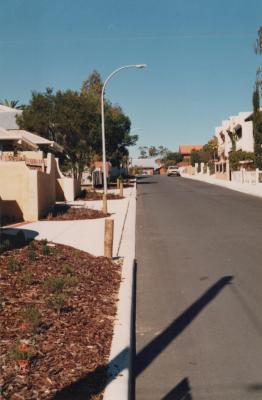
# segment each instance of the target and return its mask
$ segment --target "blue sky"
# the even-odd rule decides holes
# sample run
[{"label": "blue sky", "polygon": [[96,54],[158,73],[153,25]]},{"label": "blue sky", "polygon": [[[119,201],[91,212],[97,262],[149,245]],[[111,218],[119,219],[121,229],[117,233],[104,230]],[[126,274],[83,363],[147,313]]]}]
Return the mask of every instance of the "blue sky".
[{"label": "blue sky", "polygon": [[251,99],[256,70],[260,60],[254,53],[254,44],[258,28],[262,23],[262,0],[95,0],[13,0],[1,2],[0,21],[0,98],[15,99],[25,102],[29,100],[32,90],[42,91],[48,86],[57,89],[77,89],[93,69],[97,69],[104,78],[118,66],[137,63],[148,63],[147,70],[124,70],[111,80],[106,94],[113,103],[118,103],[131,119],[133,129],[142,128],[136,132],[140,136],[139,145],[164,145],[173,150],[177,150],[179,143],[204,143],[213,135],[215,126],[230,115],[252,109]]}]

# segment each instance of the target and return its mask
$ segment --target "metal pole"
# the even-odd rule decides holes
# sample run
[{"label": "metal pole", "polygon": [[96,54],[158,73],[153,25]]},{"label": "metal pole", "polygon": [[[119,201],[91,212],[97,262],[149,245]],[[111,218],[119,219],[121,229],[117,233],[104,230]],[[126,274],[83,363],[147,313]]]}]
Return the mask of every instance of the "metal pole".
[{"label": "metal pole", "polygon": [[104,195],[108,194],[107,193],[107,189],[106,162],[106,158],[105,137],[105,128],[104,107],[104,94],[106,86],[108,82],[113,76],[114,75],[120,71],[120,70],[128,68],[145,68],[147,64],[136,64],[132,65],[128,65],[120,67],[115,70],[109,75],[105,81],[102,89],[101,98],[101,113],[102,133],[102,150],[103,170],[103,183]]}]

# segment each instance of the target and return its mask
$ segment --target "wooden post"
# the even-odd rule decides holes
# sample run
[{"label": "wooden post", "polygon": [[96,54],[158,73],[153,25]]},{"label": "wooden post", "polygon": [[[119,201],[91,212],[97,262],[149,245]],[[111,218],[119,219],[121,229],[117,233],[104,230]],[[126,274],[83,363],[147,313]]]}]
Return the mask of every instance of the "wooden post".
[{"label": "wooden post", "polygon": [[122,196],[123,198],[123,182],[121,179],[120,184],[120,189],[119,187],[120,191],[119,193],[121,198]]},{"label": "wooden post", "polygon": [[117,178],[117,189],[121,188],[120,187],[120,180],[121,179]]},{"label": "wooden post", "polygon": [[105,229],[104,248],[104,256],[110,258],[112,258],[113,252],[113,245],[114,227],[114,220],[112,219],[105,219]]},{"label": "wooden post", "polygon": [[103,197],[103,205],[102,209],[103,213],[107,215],[108,212],[107,207],[107,196],[104,192]]}]

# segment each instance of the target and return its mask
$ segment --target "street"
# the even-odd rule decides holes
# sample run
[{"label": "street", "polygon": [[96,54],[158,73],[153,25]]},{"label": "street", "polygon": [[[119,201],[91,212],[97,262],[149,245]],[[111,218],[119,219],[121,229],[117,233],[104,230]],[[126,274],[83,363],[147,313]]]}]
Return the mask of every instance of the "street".
[{"label": "street", "polygon": [[161,176],[154,176],[138,180],[136,244],[137,273],[136,326],[136,400],[250,400],[262,398],[262,250],[261,244],[262,234],[262,200],[257,198],[212,185],[182,178]]}]

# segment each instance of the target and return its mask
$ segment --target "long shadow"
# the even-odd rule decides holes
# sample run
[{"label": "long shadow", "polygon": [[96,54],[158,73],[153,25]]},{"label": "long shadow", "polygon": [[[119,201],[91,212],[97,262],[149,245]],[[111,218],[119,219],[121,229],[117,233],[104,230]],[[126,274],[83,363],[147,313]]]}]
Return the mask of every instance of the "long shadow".
[{"label": "long shadow", "polygon": [[144,181],[140,182],[137,182],[137,185],[141,185],[154,184],[158,184],[158,182],[156,181]]},{"label": "long shadow", "polygon": [[195,302],[184,312],[158,336],[142,349],[137,356],[136,361],[136,367],[135,372],[136,376],[137,376],[148,367],[148,366],[175,338],[181,334],[184,330],[209,303],[215,298],[226,285],[230,284],[233,278],[232,276],[225,276],[219,280],[212,286]]},{"label": "long shadow", "polygon": [[[165,329],[158,337],[153,340],[139,352],[136,358],[135,375],[136,377],[145,370],[156,357],[190,324],[193,320],[221,291],[225,286],[230,284],[233,278],[232,276],[225,276],[219,280],[212,286],[208,290]],[[105,389],[107,385],[113,381],[124,369],[128,368],[128,359],[127,354],[130,349],[126,348],[121,352],[107,365],[98,367],[95,371],[88,373],[75,382],[63,388],[54,395],[53,400],[91,400],[91,396],[99,394]],[[173,391],[185,393],[186,384],[182,381]],[[162,400],[171,400],[172,390],[167,396]],[[191,400],[191,397],[178,397],[178,400]],[[92,390],[94,382],[97,383],[96,388]]]},{"label": "long shadow", "polygon": [[184,378],[179,384],[166,395],[160,400],[193,400],[192,396],[191,395],[191,389],[190,387],[188,378]]}]

